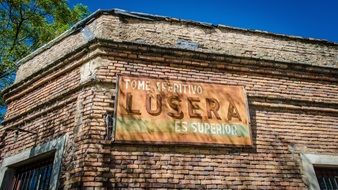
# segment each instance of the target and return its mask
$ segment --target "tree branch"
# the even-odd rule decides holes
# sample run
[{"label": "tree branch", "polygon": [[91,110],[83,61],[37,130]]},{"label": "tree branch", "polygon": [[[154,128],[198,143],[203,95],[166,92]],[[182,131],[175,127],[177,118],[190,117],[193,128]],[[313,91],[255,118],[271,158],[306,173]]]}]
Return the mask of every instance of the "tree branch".
[{"label": "tree branch", "polygon": [[19,9],[20,16],[20,20],[16,28],[14,39],[12,45],[10,49],[10,53],[11,52],[14,50],[15,46],[16,46],[20,31],[24,21],[25,21],[25,17],[24,19],[22,11],[22,7],[20,4],[20,11]]}]

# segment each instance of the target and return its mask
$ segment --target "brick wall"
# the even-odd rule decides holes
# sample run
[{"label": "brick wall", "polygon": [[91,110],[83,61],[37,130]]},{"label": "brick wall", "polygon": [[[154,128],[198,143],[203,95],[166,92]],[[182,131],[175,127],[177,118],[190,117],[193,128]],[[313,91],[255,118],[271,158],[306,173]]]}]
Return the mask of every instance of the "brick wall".
[{"label": "brick wall", "polygon": [[203,25],[192,22],[184,22],[169,18],[150,18],[150,21],[145,19],[135,18],[128,16],[120,16],[120,20],[116,21],[116,17],[111,15],[104,15],[100,18],[103,26],[103,30],[101,38],[107,39],[111,39],[115,41],[125,41],[150,45],[179,48],[191,49],[195,51],[211,53],[217,53],[243,57],[272,60],[284,62],[299,63],[329,67],[338,67],[338,47],[336,44],[307,40],[302,40],[302,38],[292,38],[285,36],[272,34],[265,32],[257,32],[221,26]]},{"label": "brick wall", "polygon": [[[223,48],[233,49],[226,45],[222,45],[222,50],[210,45],[209,51],[189,50],[167,46],[161,42],[170,33],[163,31],[169,27],[189,28],[181,35],[190,35],[204,43],[209,42],[198,35],[203,29],[186,23],[157,21],[142,21],[132,18],[127,22],[112,15],[103,15],[92,22],[97,26],[92,33],[105,39],[91,40],[83,43],[83,48],[70,47],[67,55],[61,41],[52,48],[55,56],[45,60],[43,65],[24,73],[24,68],[38,64],[33,61],[47,55],[47,50],[27,62],[17,74],[22,79],[4,93],[8,106],[4,127],[0,131],[0,135],[3,139],[0,151],[0,161],[25,149],[65,134],[70,135],[65,149],[60,180],[60,189],[146,189],[173,188],[222,189],[306,189],[308,185],[304,182],[300,159],[300,152],[313,153],[338,154],[338,91],[336,62],[332,61],[336,55],[337,45],[318,43],[260,33],[252,37],[253,43],[262,47],[251,49],[258,52],[267,51],[271,59],[275,57],[277,61],[238,54],[231,56],[212,51],[228,52]],[[244,85],[248,95],[253,141],[253,147],[222,147],[132,144],[117,144],[106,139],[105,114],[114,114],[114,102],[116,95],[116,74],[124,74],[235,85]],[[227,31],[222,33],[227,41],[233,40],[233,46],[242,46],[238,41],[250,36],[253,32],[237,31],[231,29],[218,29]],[[287,42],[291,44],[298,44],[306,53],[297,50],[292,58],[290,54],[281,58],[276,55],[283,54],[282,45]],[[37,136],[23,133],[19,135],[18,141],[14,142],[13,132],[5,133],[5,129],[17,127],[38,132]],[[272,38],[276,46],[274,50],[268,49],[256,40],[264,38]],[[150,44],[139,44],[132,41],[137,35],[144,39],[153,39]],[[131,30],[118,40],[112,36]],[[152,32],[150,28],[157,28],[159,34],[149,35],[145,33]],[[317,60],[307,56],[316,51]],[[66,41],[81,34],[75,34],[67,37]],[[228,33],[238,32],[238,39]],[[328,49],[334,53],[319,54]],[[303,60],[296,64],[295,57]]]},{"label": "brick wall", "polygon": [[309,39],[305,39],[301,37],[294,37],[259,31],[255,31],[228,27],[223,25],[215,25],[175,19],[150,15],[128,14],[116,10],[110,12],[102,11],[92,16],[96,19],[89,18],[83,22],[73,27],[73,29],[36,51],[33,56],[29,56],[20,62],[26,63],[20,67],[17,73],[16,84],[39,70],[46,67],[54,61],[70,53],[96,38],[101,39],[112,40],[118,42],[129,42],[146,45],[152,45],[170,48],[188,49],[201,52],[260,59],[265,60],[270,60],[300,64],[305,64],[336,68],[338,67],[338,48],[337,44],[323,40]]},{"label": "brick wall", "polygon": [[[290,77],[273,74],[278,69],[270,67],[260,67],[266,74],[257,73],[259,68],[246,72],[222,68],[215,64],[226,65],[231,64],[226,62],[200,61],[192,59],[167,58],[161,54],[153,57],[148,54],[147,59],[141,60],[144,52],[114,52],[115,48],[105,48],[107,54],[114,55],[118,54],[123,56],[118,58],[111,56],[99,61],[104,65],[97,70],[98,79],[103,82],[111,82],[118,73],[157,77],[164,76],[174,79],[240,85],[244,85],[249,97],[249,106],[254,139],[254,148],[220,148],[181,146],[111,145],[102,145],[109,148],[110,152],[106,157],[111,159],[102,162],[103,168],[110,165],[110,173],[113,177],[110,181],[115,182],[114,187],[171,188],[195,188],[266,189],[270,188],[285,189],[298,189],[305,188],[302,178],[298,151],[305,150],[309,152],[337,154],[338,149],[336,136],[338,131],[336,124],[338,118],[336,109],[328,110],[326,106],[313,103],[320,102],[324,104],[335,103],[337,87],[335,83]],[[97,93],[104,95],[107,90],[98,90]],[[296,102],[302,102],[303,106],[297,106]],[[111,94],[107,94],[106,99],[110,99]],[[99,102],[105,102],[104,98]],[[292,70],[287,71],[292,74]],[[96,152],[101,152],[99,148]],[[99,185],[107,184],[103,182]]]}]

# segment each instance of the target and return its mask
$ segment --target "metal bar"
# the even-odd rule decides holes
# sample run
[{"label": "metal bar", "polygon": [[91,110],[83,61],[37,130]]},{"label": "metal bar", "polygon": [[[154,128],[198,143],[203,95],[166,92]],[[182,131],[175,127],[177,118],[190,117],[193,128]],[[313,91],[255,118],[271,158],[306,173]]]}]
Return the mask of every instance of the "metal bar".
[{"label": "metal bar", "polygon": [[24,187],[24,190],[25,190],[29,189],[26,187],[28,187],[28,183],[30,175],[30,171],[29,170],[25,172],[27,173],[27,174],[24,181],[25,181],[24,185],[25,183]]},{"label": "metal bar", "polygon": [[327,180],[329,185],[329,189],[333,189],[333,187],[330,177],[327,177]]},{"label": "metal bar", "polygon": [[30,186],[34,172],[34,170],[29,170],[30,175],[29,176],[27,183],[27,189],[30,190]]},{"label": "metal bar", "polygon": [[52,173],[52,164],[49,164],[48,167],[48,171],[46,179],[46,184],[47,184],[46,188],[49,188],[48,185],[49,187],[51,175]]},{"label": "metal bar", "polygon": [[41,177],[42,181],[41,179],[41,184],[39,189],[43,190],[44,188],[45,190],[45,182],[46,170],[46,166],[43,166],[42,168]]},{"label": "metal bar", "polygon": [[35,188],[36,180],[35,181],[37,169],[33,169],[32,173],[33,172],[30,182],[30,184],[29,189],[32,190]]},{"label": "metal bar", "polygon": [[17,175],[15,175],[14,178],[14,183],[13,181],[14,184],[12,188],[13,190],[17,189],[17,187],[19,184],[20,176],[21,174]]},{"label": "metal bar", "polygon": [[49,184],[50,180],[51,172],[51,168],[49,164],[47,167],[47,175],[45,179],[46,181],[46,188],[48,189]]},{"label": "metal bar", "polygon": [[44,167],[41,167],[40,170],[40,177],[41,175],[40,180],[39,190],[43,190],[44,180],[44,171],[45,173]]},{"label": "metal bar", "polygon": [[317,177],[319,185],[321,188],[323,185],[323,181],[321,177]]},{"label": "metal bar", "polygon": [[23,173],[20,173],[20,176],[18,181],[17,190],[19,190],[20,189],[22,185]]},{"label": "metal bar", "polygon": [[28,173],[25,184],[25,190],[28,190],[29,188],[29,184],[31,176],[31,170],[26,171],[28,172]]},{"label": "metal bar", "polygon": [[331,189],[334,189],[333,182],[334,181],[332,181],[330,176],[328,176],[328,179],[330,186]]},{"label": "metal bar", "polygon": [[338,176],[335,176],[334,178],[334,182],[337,190],[338,188]]},{"label": "metal bar", "polygon": [[43,168],[43,177],[42,175],[43,179],[43,184],[42,189],[46,189],[46,178],[48,170],[48,167],[47,166]]},{"label": "metal bar", "polygon": [[334,176],[331,178],[331,180],[333,185],[333,189],[338,189],[337,181],[336,180]]},{"label": "metal bar", "polygon": [[25,184],[27,176],[28,176],[28,173],[26,172],[24,172],[22,180],[22,187],[21,185],[20,189],[21,190],[21,189],[24,190],[26,186],[25,185],[27,184]]},{"label": "metal bar", "polygon": [[44,189],[48,189],[49,184],[50,170],[50,165],[47,165],[45,170],[46,170],[44,178]]},{"label": "metal bar", "polygon": [[38,178],[37,183],[36,190],[40,190],[39,189],[41,182],[41,169],[40,167],[38,174]]},{"label": "metal bar", "polygon": [[325,178],[323,176],[322,180],[323,178],[324,185],[324,189],[327,190],[328,189]]},{"label": "metal bar", "polygon": [[34,132],[20,128],[17,128],[17,130],[20,130],[18,131],[32,134],[37,135],[37,132]]}]

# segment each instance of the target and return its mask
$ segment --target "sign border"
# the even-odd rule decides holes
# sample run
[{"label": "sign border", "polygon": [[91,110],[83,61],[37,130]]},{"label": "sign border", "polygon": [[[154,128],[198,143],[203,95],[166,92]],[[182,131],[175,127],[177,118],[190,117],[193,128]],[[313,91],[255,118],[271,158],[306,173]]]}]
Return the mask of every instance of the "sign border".
[{"label": "sign border", "polygon": [[210,82],[200,81],[193,81],[178,79],[172,79],[161,77],[157,77],[141,75],[116,74],[116,91],[114,104],[115,108],[114,109],[113,136],[112,141],[117,144],[127,144],[129,145],[134,144],[150,145],[163,146],[167,145],[188,146],[186,145],[192,146],[196,145],[197,146],[202,146],[223,147],[243,147],[250,148],[254,147],[253,140],[251,125],[250,113],[249,108],[249,104],[247,94],[244,85],[230,85],[219,83],[211,83],[218,85],[242,87],[243,91],[244,101],[246,101],[246,107],[250,137],[250,144],[245,145],[237,144],[229,144],[207,143],[201,143],[185,142],[181,142],[151,141],[129,141],[123,140],[123,141],[114,139],[116,135],[117,109],[118,105],[119,87],[121,77],[144,77],[152,79],[167,80],[165,79],[172,80],[173,80],[185,82],[193,82],[207,84],[211,84]]}]

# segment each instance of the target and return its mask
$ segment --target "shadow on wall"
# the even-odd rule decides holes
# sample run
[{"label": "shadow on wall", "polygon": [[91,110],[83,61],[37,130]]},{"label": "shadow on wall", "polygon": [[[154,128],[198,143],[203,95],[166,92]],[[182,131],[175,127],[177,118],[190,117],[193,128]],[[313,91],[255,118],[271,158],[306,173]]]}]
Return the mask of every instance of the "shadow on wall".
[{"label": "shadow on wall", "polygon": [[[135,144],[122,144],[108,145],[111,152],[104,156],[111,161],[103,163],[104,168],[110,168],[109,172],[103,175],[109,176],[105,185],[106,189],[125,188],[132,188],[138,185],[142,188],[195,188],[199,189],[214,188],[236,188],[226,183],[228,177],[233,179],[238,178],[237,183],[244,183],[244,179],[249,177],[248,172],[245,172],[245,167],[251,163],[247,158],[252,159],[257,155],[256,135],[257,137],[256,110],[252,108],[250,112],[253,145],[249,147],[241,147],[227,146],[223,147],[215,146],[171,145]],[[211,184],[202,182],[204,179]],[[221,167],[227,164],[231,167]],[[234,158],[240,157],[239,160]],[[217,186],[209,186],[213,184]]]},{"label": "shadow on wall", "polygon": [[[297,160],[298,158],[289,151],[288,146],[292,144],[284,138],[282,132],[275,131],[270,126],[269,121],[261,121],[257,125],[257,120],[256,113],[263,110],[269,112],[274,110],[267,110],[260,107],[250,106],[250,114],[253,146],[249,147],[238,147],[230,146],[224,147],[208,146],[166,145],[144,144],[115,144],[108,140],[102,140],[99,148],[101,153],[87,154],[83,161],[86,165],[78,166],[86,169],[75,175],[82,176],[80,181],[75,184],[83,188],[89,178],[98,183],[102,183],[105,189],[134,188],[141,188],[145,189],[152,188],[167,188],[224,189],[231,189],[252,187],[265,189],[271,187],[278,187],[285,188],[289,187],[298,188],[304,188]],[[96,166],[88,166],[90,161],[86,158],[95,158],[97,161]],[[95,176],[89,176],[91,173],[95,173]],[[250,99],[248,104],[252,105]]]},{"label": "shadow on wall", "polygon": [[298,154],[295,155],[290,152],[288,147],[293,144],[286,140],[281,132],[275,132],[268,122],[257,125],[256,118],[256,112],[260,109],[253,106],[250,109],[251,124],[253,143],[253,147],[232,147],[196,146],[160,145],[149,145],[142,144],[132,145],[122,144],[110,145],[111,154],[109,154],[111,161],[104,166],[110,168],[109,176],[111,177],[106,184],[108,188],[131,188],[135,187],[148,188],[195,188],[200,189],[219,188],[224,189],[248,188],[249,186],[253,188],[269,188],[273,187],[288,188],[304,188],[298,160]]}]

